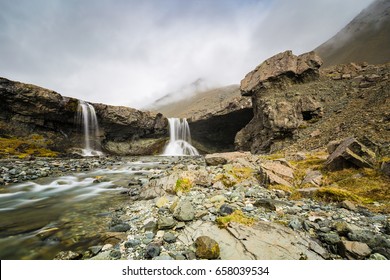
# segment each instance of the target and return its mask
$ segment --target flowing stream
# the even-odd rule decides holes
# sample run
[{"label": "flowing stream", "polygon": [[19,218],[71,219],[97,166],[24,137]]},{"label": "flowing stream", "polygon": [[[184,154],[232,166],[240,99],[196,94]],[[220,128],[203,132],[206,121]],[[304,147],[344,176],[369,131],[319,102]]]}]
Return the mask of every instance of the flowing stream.
[{"label": "flowing stream", "polygon": [[136,180],[140,182],[147,182],[150,173],[165,167],[163,158],[147,157],[140,161],[132,162],[123,162],[119,165],[110,169],[99,169],[94,171],[53,178],[39,179],[33,182],[26,182],[7,186],[0,190],[0,259],[52,259],[59,251],[76,250],[86,250],[91,246],[99,244],[104,233],[108,231],[108,226],[114,210],[129,202],[128,190],[129,180]]}]

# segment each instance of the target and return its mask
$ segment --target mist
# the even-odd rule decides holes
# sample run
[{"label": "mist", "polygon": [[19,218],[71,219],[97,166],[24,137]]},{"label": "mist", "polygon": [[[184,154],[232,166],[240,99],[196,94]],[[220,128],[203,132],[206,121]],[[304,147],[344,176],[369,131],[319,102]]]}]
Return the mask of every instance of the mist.
[{"label": "mist", "polygon": [[289,49],[298,54],[312,50],[338,32],[373,0],[322,0],[270,1],[252,0],[182,1],[178,0],[156,1],[123,1],[89,0],[85,1],[37,0],[0,0],[0,76],[13,80],[34,84],[57,91],[61,94],[93,102],[142,108],[171,92],[175,92],[200,79],[205,80],[210,87],[238,84],[245,74],[267,58],[279,52]]}]

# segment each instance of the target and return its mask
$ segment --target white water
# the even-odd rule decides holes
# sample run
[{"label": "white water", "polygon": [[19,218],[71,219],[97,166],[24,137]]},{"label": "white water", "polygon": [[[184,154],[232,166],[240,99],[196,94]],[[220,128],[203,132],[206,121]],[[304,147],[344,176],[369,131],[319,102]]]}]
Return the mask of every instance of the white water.
[{"label": "white water", "polygon": [[190,129],[188,123],[186,119],[172,118],[168,118],[169,124],[170,136],[170,140],[164,151],[163,155],[172,156],[190,155],[191,156],[199,155],[198,151],[191,144],[191,140]]},{"label": "white water", "polygon": [[96,113],[94,107],[90,104],[84,101],[80,100],[78,107],[78,122],[83,128],[84,138],[84,142],[83,156],[91,156],[102,155],[102,152],[100,150],[99,132],[99,128]]}]

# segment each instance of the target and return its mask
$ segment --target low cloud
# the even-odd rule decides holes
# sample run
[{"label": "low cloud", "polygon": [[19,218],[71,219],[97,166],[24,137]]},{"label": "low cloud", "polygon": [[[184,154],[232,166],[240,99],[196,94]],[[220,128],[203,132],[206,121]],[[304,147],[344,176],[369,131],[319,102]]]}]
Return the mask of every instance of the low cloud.
[{"label": "low cloud", "polygon": [[0,2],[0,76],[35,84],[55,90],[64,95],[90,101],[141,108],[168,93],[173,92],[201,78],[216,86],[239,83],[246,73],[266,58],[278,52],[291,49],[297,54],[311,50],[334,35],[373,0],[347,0],[343,1],[329,0],[316,1],[306,0],[289,1],[285,0],[265,1],[246,0],[188,1],[173,0],[163,1],[110,1],[100,0],[81,1],[5,0]]}]

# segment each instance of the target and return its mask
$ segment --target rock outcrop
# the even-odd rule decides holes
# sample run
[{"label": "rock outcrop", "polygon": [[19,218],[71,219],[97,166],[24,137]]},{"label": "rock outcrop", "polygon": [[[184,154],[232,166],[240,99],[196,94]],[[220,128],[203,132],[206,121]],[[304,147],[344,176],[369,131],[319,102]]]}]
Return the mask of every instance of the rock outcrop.
[{"label": "rock outcrop", "polygon": [[[51,141],[49,148],[62,153],[72,147],[83,147],[82,130],[76,123],[78,100],[74,98],[65,97],[53,91],[36,86],[12,81],[0,77],[0,136],[13,137],[27,137],[33,134],[38,134]],[[167,120],[162,115],[139,111],[131,108],[98,104],[92,104],[95,108],[100,127],[100,134],[103,150],[109,153],[124,155],[140,155],[153,154],[159,151],[165,143],[167,135]]]},{"label": "rock outcrop", "polygon": [[293,55],[291,51],[278,54],[268,59],[247,75],[241,82],[241,91],[242,95],[248,95],[252,96],[252,100],[254,116],[247,126],[237,133],[235,140],[236,148],[240,150],[249,150],[254,153],[267,152],[271,150],[273,145],[277,142],[286,138],[292,138],[295,130],[301,125],[304,120],[310,120],[321,117],[322,113],[322,106],[320,102],[316,100],[314,95],[304,95],[297,92],[289,92],[289,88],[293,85],[317,80],[319,77],[319,68],[322,63],[321,59],[313,52],[308,53],[297,56]]}]

